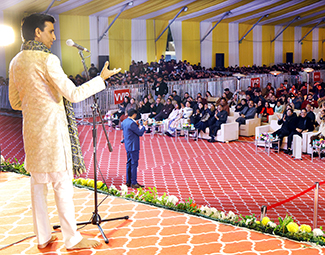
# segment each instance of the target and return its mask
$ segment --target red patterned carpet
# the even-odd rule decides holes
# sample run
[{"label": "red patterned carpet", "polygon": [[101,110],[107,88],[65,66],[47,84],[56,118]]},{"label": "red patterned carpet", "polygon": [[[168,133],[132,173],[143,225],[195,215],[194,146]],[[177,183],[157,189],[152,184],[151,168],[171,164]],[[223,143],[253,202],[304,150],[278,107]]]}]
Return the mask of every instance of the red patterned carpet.
[{"label": "red patterned carpet", "polygon": [[[254,146],[250,139],[244,139],[240,142],[220,143],[211,144],[204,140],[186,142],[183,138],[176,142],[173,138],[157,135],[153,137],[146,135],[141,139],[141,147],[138,177],[138,181],[148,187],[157,187],[159,194],[165,192],[170,195],[175,195],[183,200],[191,197],[199,204],[212,206],[225,211],[231,210],[237,214],[259,214],[262,205],[270,205],[299,193],[311,186],[317,181],[325,181],[324,161],[316,160],[312,163],[308,155],[304,155],[302,160],[296,161],[282,153],[278,154],[273,153],[269,156],[263,152],[256,154]],[[113,184],[118,186],[125,182],[125,168],[126,156],[124,145],[120,143],[121,137],[121,131],[108,132],[113,148],[113,152],[109,153],[102,128],[98,127],[98,162],[104,178],[108,185]],[[24,154],[22,147],[21,126],[21,119],[4,116],[0,116],[0,133],[2,154],[7,158],[17,158],[19,162],[23,162]],[[270,210],[267,215],[273,220],[277,221],[277,217],[283,217],[287,214],[292,215],[300,224],[305,223],[312,225],[313,217],[313,190],[291,202]],[[79,126],[80,138],[88,172],[84,177],[93,178],[92,126]],[[319,225],[325,225],[325,191],[322,185],[320,191],[318,221]]]}]

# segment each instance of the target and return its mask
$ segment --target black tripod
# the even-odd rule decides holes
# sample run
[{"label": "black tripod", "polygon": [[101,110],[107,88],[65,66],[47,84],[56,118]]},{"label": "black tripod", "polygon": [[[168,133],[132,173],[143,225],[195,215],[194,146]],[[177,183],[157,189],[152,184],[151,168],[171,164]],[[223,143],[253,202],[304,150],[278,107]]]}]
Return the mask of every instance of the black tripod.
[{"label": "black tripod", "polygon": [[[102,235],[105,242],[105,243],[109,243],[109,241],[100,225],[103,222],[126,219],[125,220],[129,219],[129,216],[126,216],[108,219],[101,219],[101,218],[98,212],[98,208],[97,185],[97,134],[96,117],[96,113],[99,115],[100,119],[100,123],[102,124],[103,128],[106,138],[108,147],[110,152],[114,151],[113,150],[111,145],[109,141],[108,135],[106,130],[104,124],[99,108],[97,101],[97,99],[94,94],[93,99],[94,97],[94,104],[90,107],[92,108],[93,120],[93,128],[92,132],[93,138],[93,147],[94,169],[94,211],[92,217],[90,221],[77,223],[77,225],[85,225],[90,224],[97,225],[98,228]],[[79,54],[82,60],[82,61],[87,77],[88,81],[90,79],[89,76],[88,72],[84,59],[83,53],[80,49]],[[59,224],[52,227],[55,229],[60,228]]]}]

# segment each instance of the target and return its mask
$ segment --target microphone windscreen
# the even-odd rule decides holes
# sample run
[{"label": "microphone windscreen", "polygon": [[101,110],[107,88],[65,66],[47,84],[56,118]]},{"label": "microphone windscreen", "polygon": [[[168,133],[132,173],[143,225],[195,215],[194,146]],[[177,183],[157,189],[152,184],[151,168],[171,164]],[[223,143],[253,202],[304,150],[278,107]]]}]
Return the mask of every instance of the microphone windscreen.
[{"label": "microphone windscreen", "polygon": [[69,46],[73,46],[74,44],[73,40],[72,39],[68,39],[66,42],[67,45]]}]

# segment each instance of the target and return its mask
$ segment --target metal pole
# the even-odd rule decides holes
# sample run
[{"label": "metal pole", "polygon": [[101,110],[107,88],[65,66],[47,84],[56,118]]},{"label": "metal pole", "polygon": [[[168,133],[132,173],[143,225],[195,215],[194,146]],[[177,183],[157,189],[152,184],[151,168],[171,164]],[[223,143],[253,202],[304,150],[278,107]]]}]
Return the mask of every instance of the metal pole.
[{"label": "metal pole", "polygon": [[210,30],[203,38],[202,40],[201,38],[201,44],[206,38],[214,29],[227,15],[231,14],[231,11],[229,11],[225,13],[224,14],[221,18]]},{"label": "metal pole", "polygon": [[305,34],[306,35],[302,37],[298,42],[299,43],[300,43],[304,40],[302,39],[306,39],[304,38],[315,29],[320,23],[325,21],[325,19],[323,19],[317,23],[310,31]]},{"label": "metal pole", "polygon": [[307,97],[309,93],[309,82],[310,84],[309,76],[309,72],[307,72]]},{"label": "metal pole", "polygon": [[298,16],[296,16],[293,20],[289,22],[289,23],[276,37],[272,40],[270,41],[273,42],[288,28],[297,18],[298,20],[302,17]]},{"label": "metal pole", "polygon": [[45,11],[44,14],[47,14],[50,9],[53,5],[56,0],[52,0],[52,1]]},{"label": "metal pole", "polygon": [[252,29],[265,17],[268,17],[269,15],[270,14],[265,14],[267,15],[263,15],[249,30],[239,41],[240,44],[243,40],[244,40],[247,35],[248,34],[249,34]]},{"label": "metal pole", "polygon": [[319,182],[315,182],[314,197],[314,214],[313,225],[313,229],[317,228],[317,224],[318,208],[318,200],[319,186]]},{"label": "metal pole", "polygon": [[182,13],[180,12],[187,11],[187,6],[184,6],[176,15],[170,22],[167,26],[161,33],[157,38],[155,41],[156,42],[158,41],[163,34],[170,26],[176,19],[176,18]]},{"label": "metal pole", "polygon": [[117,14],[113,20],[109,25],[107,29],[105,31],[100,37],[98,40],[99,43],[103,38],[110,28],[114,23],[116,20],[125,9],[128,5],[133,5],[129,3],[133,3],[132,1],[127,3],[122,7],[122,8],[118,14]]},{"label": "metal pole", "polygon": [[265,217],[267,210],[267,208],[264,204],[261,208],[261,219],[259,220],[263,221],[261,220]]}]

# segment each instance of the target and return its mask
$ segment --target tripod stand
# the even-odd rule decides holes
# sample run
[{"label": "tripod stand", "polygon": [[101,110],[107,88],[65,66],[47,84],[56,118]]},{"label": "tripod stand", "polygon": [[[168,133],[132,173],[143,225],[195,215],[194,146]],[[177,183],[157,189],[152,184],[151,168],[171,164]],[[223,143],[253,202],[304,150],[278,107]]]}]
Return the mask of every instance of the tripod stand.
[{"label": "tripod stand", "polygon": [[[93,120],[93,127],[92,131],[93,141],[93,147],[94,169],[94,211],[92,217],[90,221],[77,223],[77,225],[89,225],[87,224],[97,225],[98,228],[106,244],[110,242],[109,241],[100,225],[103,222],[126,219],[125,220],[129,219],[129,216],[126,216],[108,219],[101,219],[101,218],[98,212],[98,208],[97,179],[97,134],[96,117],[96,113],[99,115],[101,124],[102,124],[103,128],[106,138],[108,147],[110,152],[114,151],[109,141],[107,132],[105,128],[103,119],[99,110],[97,99],[94,94],[93,98],[95,103],[91,106],[92,110]],[[90,79],[86,65],[84,59],[83,52],[79,49],[79,54],[81,58],[88,81]],[[55,229],[60,228],[59,224],[52,227]]]}]

